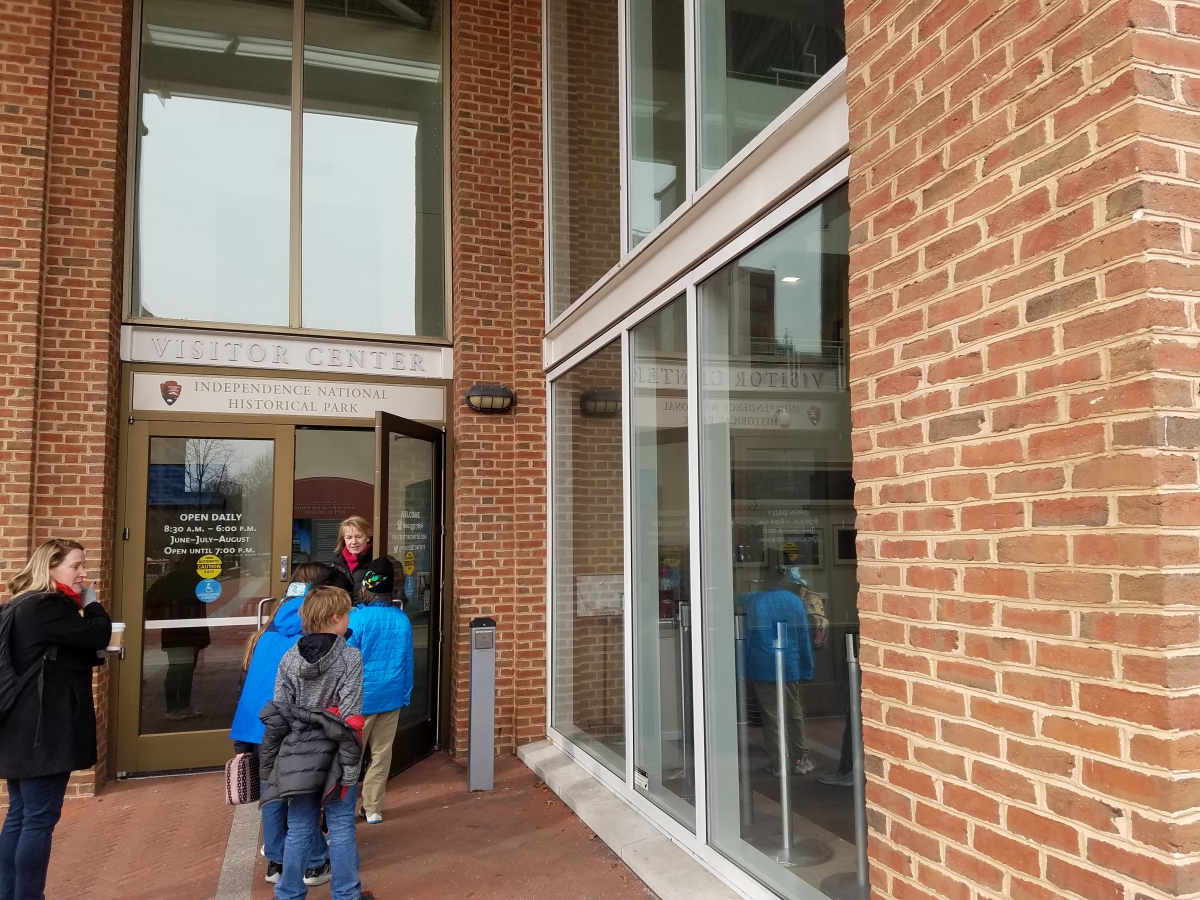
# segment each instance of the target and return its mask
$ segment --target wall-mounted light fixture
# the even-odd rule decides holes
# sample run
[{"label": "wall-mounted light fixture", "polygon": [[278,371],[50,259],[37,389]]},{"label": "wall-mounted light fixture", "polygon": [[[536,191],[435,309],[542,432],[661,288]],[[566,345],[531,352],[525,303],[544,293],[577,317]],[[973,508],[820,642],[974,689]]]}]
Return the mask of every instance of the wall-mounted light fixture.
[{"label": "wall-mounted light fixture", "polygon": [[474,411],[485,413],[501,413],[506,411],[515,403],[515,396],[512,390],[500,384],[477,384],[468,389],[464,399],[465,404]]},{"label": "wall-mounted light fixture", "polygon": [[622,399],[619,391],[612,388],[593,388],[584,392],[580,398],[580,406],[582,414],[590,416],[613,416],[619,414],[622,409]]}]

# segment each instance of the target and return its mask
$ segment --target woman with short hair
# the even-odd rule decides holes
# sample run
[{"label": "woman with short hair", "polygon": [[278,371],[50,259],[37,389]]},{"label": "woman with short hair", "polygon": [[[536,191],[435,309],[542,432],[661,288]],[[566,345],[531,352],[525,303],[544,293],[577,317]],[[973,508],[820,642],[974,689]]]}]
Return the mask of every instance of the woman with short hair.
[{"label": "woman with short hair", "polygon": [[336,547],[330,566],[344,572],[351,578],[353,585],[352,597],[357,597],[367,565],[373,558],[372,538],[373,530],[371,523],[361,516],[353,515],[340,522]]},{"label": "woman with short hair", "polygon": [[73,540],[51,539],[36,549],[24,569],[10,582],[12,619],[10,637],[11,662],[18,677],[40,664],[41,670],[26,682],[9,713],[0,722],[0,777],[6,778],[10,805],[0,833],[0,897],[4,900],[39,900],[43,898],[54,828],[59,819],[71,771],[91,768],[97,761],[96,723],[92,692],[92,669],[104,662],[103,650],[111,638],[112,623],[108,614],[97,601],[94,586],[88,583],[84,547]]}]

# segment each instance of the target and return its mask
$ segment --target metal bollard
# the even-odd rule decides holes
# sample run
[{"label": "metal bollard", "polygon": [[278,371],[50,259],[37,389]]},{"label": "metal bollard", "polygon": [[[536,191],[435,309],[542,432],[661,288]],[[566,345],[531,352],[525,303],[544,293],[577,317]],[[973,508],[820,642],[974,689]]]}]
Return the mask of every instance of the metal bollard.
[{"label": "metal bollard", "polygon": [[849,632],[846,636],[846,647],[850,696],[849,719],[847,725],[851,730],[854,790],[855,851],[856,867],[854,872],[840,872],[825,878],[820,885],[820,890],[832,900],[869,900],[870,894],[867,842],[868,838],[865,802],[865,777],[861,706],[861,671],[857,650],[856,635]]},{"label": "metal bollard", "polygon": [[494,785],[495,665],[496,621],[486,617],[472,620],[470,625],[469,720],[468,739],[469,791],[491,791]]}]

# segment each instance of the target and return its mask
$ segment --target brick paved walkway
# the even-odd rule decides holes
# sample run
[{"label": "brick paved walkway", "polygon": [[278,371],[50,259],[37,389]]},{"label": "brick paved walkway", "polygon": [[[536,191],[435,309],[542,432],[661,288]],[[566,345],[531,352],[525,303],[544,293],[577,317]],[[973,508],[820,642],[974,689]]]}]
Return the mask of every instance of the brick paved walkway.
[{"label": "brick paved walkway", "polygon": [[[382,825],[358,827],[364,886],[382,899],[426,900],[469,897],[475,900],[560,896],[584,900],[646,898],[653,896],[627,867],[515,757],[498,760],[495,792],[468,794],[464,768],[438,753],[390,781]],[[232,808],[221,803],[221,778],[217,774],[132,781],[107,785],[95,800],[68,801],[56,837],[47,896],[59,900],[161,900],[211,900],[215,895],[232,819]],[[256,900],[272,898],[272,888],[262,880],[266,865],[259,857],[251,895]],[[327,900],[330,891],[326,885],[309,891],[313,900]]]}]

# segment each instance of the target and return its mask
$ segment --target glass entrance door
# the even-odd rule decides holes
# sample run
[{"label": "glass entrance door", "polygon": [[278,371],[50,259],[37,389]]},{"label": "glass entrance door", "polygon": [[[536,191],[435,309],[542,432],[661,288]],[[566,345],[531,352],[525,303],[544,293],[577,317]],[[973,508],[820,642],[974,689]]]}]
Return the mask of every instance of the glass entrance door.
[{"label": "glass entrance door", "polygon": [[288,580],[291,534],[276,524],[290,520],[294,430],[289,426],[200,424],[141,421],[131,427],[122,586],[122,614],[127,624],[125,656],[119,670],[117,770],[139,772],[221,765],[230,755],[229,731],[239,695],[243,649],[272,600],[281,597]]},{"label": "glass entrance door", "polygon": [[412,624],[414,643],[414,678],[410,704],[401,711],[393,750],[392,775],[431,753],[437,744],[437,698],[440,666],[442,561],[442,493],[443,431],[381,412],[376,419],[375,540],[376,551],[390,557],[396,569],[399,599]]}]

